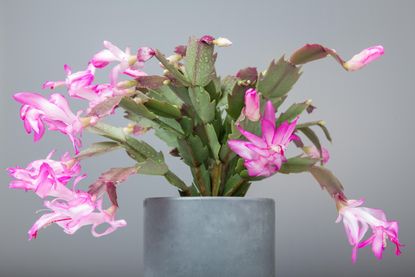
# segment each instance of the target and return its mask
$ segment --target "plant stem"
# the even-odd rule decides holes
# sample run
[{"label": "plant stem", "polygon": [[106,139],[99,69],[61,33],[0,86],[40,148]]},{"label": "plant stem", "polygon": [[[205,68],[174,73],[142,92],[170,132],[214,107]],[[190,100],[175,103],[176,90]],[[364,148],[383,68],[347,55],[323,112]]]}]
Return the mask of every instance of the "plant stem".
[{"label": "plant stem", "polygon": [[167,181],[178,188],[187,196],[191,196],[191,192],[189,187],[176,175],[171,171],[169,170],[164,176]]},{"label": "plant stem", "polygon": [[245,184],[250,181],[245,180],[241,180],[241,181],[231,188],[224,196],[233,196],[234,193]]},{"label": "plant stem", "polygon": [[178,136],[179,139],[183,138],[186,135],[180,131],[174,128],[160,120],[161,119],[156,118],[152,120],[153,122],[157,123],[160,127],[165,129],[174,133]]},{"label": "plant stem", "polygon": [[219,191],[221,182],[222,162],[221,164],[218,160],[213,166],[212,173],[211,172],[212,186],[212,196],[217,196],[219,195]]},{"label": "plant stem", "polygon": [[[121,143],[124,148],[129,151],[134,153],[136,160],[137,158],[140,160],[145,161],[147,157],[141,153],[136,149],[127,143],[126,136],[121,129],[104,123],[99,122],[94,125],[88,128],[93,132],[118,142]],[[190,188],[176,175],[170,170],[163,175],[169,183],[178,188],[186,195],[189,196],[191,195]]]}]

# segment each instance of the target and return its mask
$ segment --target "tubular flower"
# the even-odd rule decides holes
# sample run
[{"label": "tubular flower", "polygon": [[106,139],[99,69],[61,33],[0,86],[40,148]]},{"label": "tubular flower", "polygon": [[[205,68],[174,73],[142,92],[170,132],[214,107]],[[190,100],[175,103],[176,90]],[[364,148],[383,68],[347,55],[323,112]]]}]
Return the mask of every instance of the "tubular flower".
[{"label": "tubular flower", "polygon": [[254,121],[258,121],[260,118],[260,97],[256,90],[251,88],[252,89],[248,89],[245,93],[245,106],[243,110],[243,113],[249,120]]},{"label": "tubular flower", "polygon": [[14,168],[8,168],[9,175],[15,178],[9,185],[10,188],[29,190],[33,191],[38,195],[43,198],[47,196],[54,196],[53,188],[57,189],[57,184],[65,185],[74,177],[80,174],[81,168],[79,164],[76,160],[70,158],[69,153],[66,153],[62,156],[60,161],[52,160],[51,158],[55,151],[52,151],[45,159],[33,161],[25,168],[16,167]]},{"label": "tubular flower", "polygon": [[303,147],[303,150],[309,157],[322,160],[323,164],[325,164],[329,161],[330,157],[328,150],[326,148],[322,147],[322,152],[320,156],[320,151],[314,146],[305,146],[307,147]]},{"label": "tubular flower", "polygon": [[296,125],[297,119],[291,123],[283,122],[280,126],[276,127],[275,110],[270,100],[266,104],[264,114],[261,120],[262,133],[262,137],[259,137],[245,130],[238,126],[239,131],[249,140],[247,141],[235,140],[229,140],[228,144],[231,149],[245,160],[245,167],[247,168],[249,176],[270,176],[281,168],[282,163],[286,161],[285,155],[284,153],[288,145],[292,140],[298,138],[293,134]]},{"label": "tubular flower", "polygon": [[[87,225],[92,225],[91,233],[96,237],[99,237],[111,233],[117,229],[117,228],[126,226],[126,222],[123,220],[115,220],[116,207],[111,207],[106,210],[102,210],[102,199],[94,201],[89,193],[81,191],[77,192],[73,192],[71,198],[64,200],[57,198],[51,201],[45,201],[44,205],[52,211],[41,216],[34,224],[29,231],[29,240],[36,238],[39,230],[50,225],[50,224],[55,223],[61,227],[68,234],[73,234],[80,228]],[[100,225],[106,223],[110,225],[106,230],[101,233],[97,232],[96,228]]]},{"label": "tubular flower", "polygon": [[48,81],[43,84],[43,88],[48,88],[53,89],[60,86],[66,86],[71,97],[72,96],[79,94],[84,90],[88,90],[88,88],[94,80],[95,68],[90,62],[86,70],[73,73],[71,67],[65,64],[64,69],[67,75],[66,81]]},{"label": "tubular flower", "polygon": [[81,145],[80,135],[84,127],[79,115],[82,112],[78,112],[76,116],[70,109],[67,101],[61,94],[52,94],[48,100],[41,95],[36,93],[22,92],[14,94],[14,99],[24,105],[21,107],[20,114],[21,118],[24,122],[24,126],[27,133],[34,132],[34,140],[37,141],[43,136],[45,129],[45,123],[47,124],[50,130],[56,130],[69,136],[69,137],[77,154]]},{"label": "tubular flower", "polygon": [[346,70],[351,71],[355,71],[360,69],[374,60],[375,60],[384,54],[384,50],[383,46],[379,45],[368,48],[366,49],[365,49],[351,58],[351,59],[342,64],[344,65],[343,66]]},{"label": "tubular flower", "polygon": [[94,55],[91,62],[96,68],[103,68],[107,66],[110,62],[120,62],[112,69],[111,76],[111,84],[114,85],[117,83],[118,77],[121,73],[123,73],[135,78],[142,76],[147,76],[147,74],[141,70],[144,66],[144,62],[151,58],[155,53],[151,48],[145,47],[139,49],[137,55],[132,55],[131,50],[127,47],[125,51],[123,51],[110,42],[104,40],[104,47],[107,48],[103,50]]},{"label": "tubular flower", "polygon": [[[386,240],[389,238],[391,242],[396,245],[396,255],[401,255],[400,247],[402,246],[399,241],[398,234],[398,223],[394,221],[387,221],[385,214],[382,210],[363,207],[359,207],[365,202],[362,200],[350,200],[336,199],[339,215],[336,222],[343,220],[345,229],[349,242],[353,246],[352,261],[356,263],[357,255],[357,250],[370,244],[372,244],[372,249],[374,254],[378,259],[382,259],[382,253],[386,246]],[[366,240],[362,242],[362,240],[370,227],[373,234]]]}]

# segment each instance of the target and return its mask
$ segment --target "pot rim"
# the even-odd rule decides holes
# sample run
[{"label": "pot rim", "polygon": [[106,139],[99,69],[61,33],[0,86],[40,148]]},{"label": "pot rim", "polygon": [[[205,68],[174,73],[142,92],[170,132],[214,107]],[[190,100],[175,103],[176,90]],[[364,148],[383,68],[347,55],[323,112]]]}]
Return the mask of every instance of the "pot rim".
[{"label": "pot rim", "polygon": [[229,201],[266,201],[266,202],[270,201],[274,202],[276,201],[272,198],[262,197],[238,197],[230,196],[232,197],[218,196],[196,196],[174,197],[170,197],[166,196],[168,197],[149,197],[144,199],[144,201],[196,201],[194,200],[200,201],[198,200],[205,201],[209,200],[212,201],[220,201],[224,200]]}]

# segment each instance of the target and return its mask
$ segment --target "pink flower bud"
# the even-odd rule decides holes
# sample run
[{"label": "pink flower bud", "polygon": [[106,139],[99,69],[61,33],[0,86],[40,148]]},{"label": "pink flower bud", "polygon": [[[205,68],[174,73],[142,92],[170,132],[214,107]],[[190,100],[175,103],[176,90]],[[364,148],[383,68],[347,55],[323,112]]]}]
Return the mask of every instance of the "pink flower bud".
[{"label": "pink flower bud", "polygon": [[322,159],[323,164],[325,164],[329,161],[330,157],[328,150],[326,148],[322,147],[322,154],[320,157],[320,153],[318,149],[314,146],[307,146],[303,148],[304,151],[309,157],[317,159]]},{"label": "pink flower bud", "polygon": [[245,107],[243,110],[244,115],[250,120],[253,121],[258,121],[260,118],[260,99],[259,95],[255,89],[248,89],[245,93]]},{"label": "pink flower bud", "polygon": [[365,49],[359,53],[343,64],[343,66],[346,70],[350,71],[354,71],[358,70],[362,68],[369,63],[375,60],[384,54],[384,50],[383,46],[379,45],[377,46],[376,46]]},{"label": "pink flower bud", "polygon": [[200,38],[200,42],[201,42],[211,45],[215,39],[215,38],[209,35],[204,35],[204,36]]}]

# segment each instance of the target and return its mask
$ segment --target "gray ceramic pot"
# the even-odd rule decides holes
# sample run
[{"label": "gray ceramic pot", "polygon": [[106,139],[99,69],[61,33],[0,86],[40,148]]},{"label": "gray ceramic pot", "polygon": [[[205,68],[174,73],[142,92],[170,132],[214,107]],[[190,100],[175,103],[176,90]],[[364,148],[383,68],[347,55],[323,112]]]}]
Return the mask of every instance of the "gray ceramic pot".
[{"label": "gray ceramic pot", "polygon": [[184,198],[149,198],[144,201],[144,277],[238,277],[271,277],[275,275],[275,207],[273,199],[257,198],[223,197],[188,197]]}]

